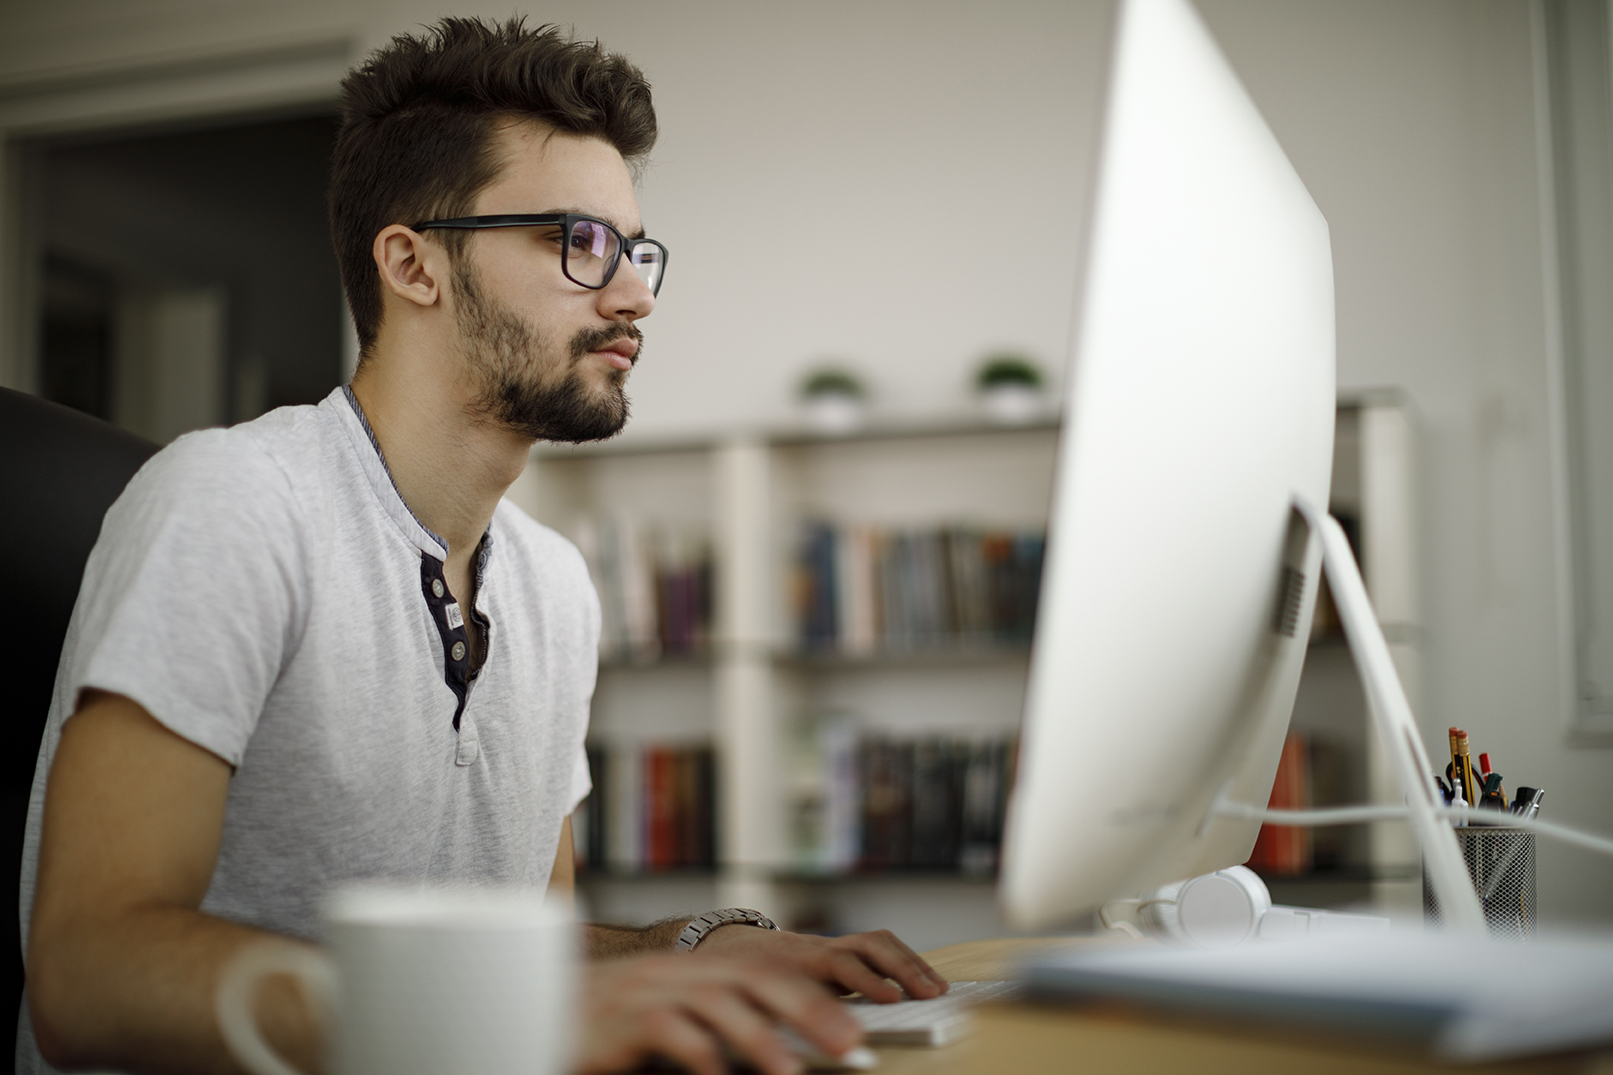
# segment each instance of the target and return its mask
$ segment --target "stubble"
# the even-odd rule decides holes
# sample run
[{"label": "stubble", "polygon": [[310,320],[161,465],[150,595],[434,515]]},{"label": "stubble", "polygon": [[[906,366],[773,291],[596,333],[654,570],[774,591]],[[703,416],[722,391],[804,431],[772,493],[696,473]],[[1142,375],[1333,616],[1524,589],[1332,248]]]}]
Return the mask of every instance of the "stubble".
[{"label": "stubble", "polygon": [[631,411],[624,387],[628,371],[612,369],[601,388],[591,388],[579,365],[588,354],[622,338],[643,339],[639,330],[628,322],[581,330],[563,349],[541,335],[514,312],[485,297],[470,266],[460,265],[454,271],[456,318],[476,388],[470,407],[481,418],[533,439],[573,444],[607,439],[623,429]]}]

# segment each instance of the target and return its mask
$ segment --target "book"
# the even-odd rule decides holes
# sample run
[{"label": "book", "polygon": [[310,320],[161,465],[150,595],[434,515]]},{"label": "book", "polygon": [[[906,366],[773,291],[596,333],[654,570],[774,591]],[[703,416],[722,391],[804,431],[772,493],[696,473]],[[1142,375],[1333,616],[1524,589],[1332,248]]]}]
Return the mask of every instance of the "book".
[{"label": "book", "polygon": [[644,792],[641,802],[645,869],[651,871],[669,870],[678,866],[677,797],[677,759],[674,751],[665,747],[652,747],[643,751]]},{"label": "book", "polygon": [[624,873],[713,868],[717,860],[716,821],[716,766],[714,750],[708,745],[627,744],[614,744],[609,750],[591,745],[588,754],[597,785],[579,815],[588,834],[588,860],[598,868]]},{"label": "book", "polygon": [[[1312,866],[1311,830],[1307,827],[1263,824],[1246,865],[1257,872],[1273,876],[1291,876],[1308,872]],[[1310,805],[1309,743],[1305,734],[1292,732],[1286,738],[1279,761],[1269,802],[1270,809],[1304,809]]]},{"label": "book", "polygon": [[1028,645],[1034,626],[1046,536],[1038,531],[979,531],[961,527],[892,530],[812,521],[803,525],[798,542],[792,587],[800,643],[808,651],[867,655],[882,650],[895,652],[962,644]]},{"label": "book", "polygon": [[960,812],[960,843],[958,864],[961,871],[971,875],[989,875],[998,868],[1008,785],[1007,758],[1011,746],[1007,741],[985,739],[967,742],[962,781],[962,800]]},{"label": "book", "polygon": [[864,738],[862,746],[860,767],[864,778],[862,792],[862,845],[858,868],[871,872],[903,868],[909,864],[911,840],[911,808],[913,745],[881,738]]},{"label": "book", "polygon": [[641,802],[643,789],[643,768],[636,744],[615,743],[608,748],[606,772],[607,776],[604,825],[607,831],[607,863],[612,872],[637,873],[644,867]]},{"label": "book", "polygon": [[957,869],[962,822],[961,770],[957,763],[958,750],[951,739],[924,738],[913,745],[910,842],[906,863],[913,868],[940,870]]},{"label": "book", "polygon": [[589,746],[586,751],[592,786],[592,790],[572,817],[573,828],[572,832],[575,866],[578,871],[607,869],[607,840],[608,832],[604,818],[607,798],[607,753],[599,746]]},{"label": "book", "polygon": [[583,517],[572,533],[583,556],[601,603],[600,657],[605,661],[648,662],[663,656],[687,656],[703,652],[709,645],[714,612],[714,564],[708,534],[697,528],[648,525],[624,516]]},{"label": "book", "polygon": [[859,734],[850,714],[835,713],[799,721],[792,739],[789,791],[796,864],[813,872],[920,870],[988,875],[997,868],[1007,796],[1012,783],[1014,738],[940,735],[903,738],[874,733]]}]

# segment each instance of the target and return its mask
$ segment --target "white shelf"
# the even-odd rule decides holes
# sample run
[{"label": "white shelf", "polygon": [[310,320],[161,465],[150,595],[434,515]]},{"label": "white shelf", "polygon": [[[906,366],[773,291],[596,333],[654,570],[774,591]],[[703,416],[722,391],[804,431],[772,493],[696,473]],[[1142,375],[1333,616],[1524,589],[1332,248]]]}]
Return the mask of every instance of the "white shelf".
[{"label": "white shelf", "polygon": [[[713,742],[719,757],[718,870],[589,875],[581,882],[602,918],[649,917],[719,905],[755,906],[785,921],[827,919],[837,929],[863,928],[876,909],[895,907],[893,892],[926,892],[940,884],[947,904],[976,934],[993,920],[991,878],[914,872],[817,875],[792,869],[784,816],[786,790],[781,752],[786,723],[805,711],[852,713],[868,731],[897,735],[1004,733],[1018,728],[1030,651],[1027,645],[965,642],[859,654],[805,649],[797,644],[788,584],[801,525],[806,520],[897,528],[968,524],[1008,529],[1044,528],[1053,484],[1057,422],[1009,429],[965,418],[826,437],[799,430],[772,430],[723,439],[629,440],[579,448],[541,447],[511,497],[534,516],[570,535],[588,514],[631,518],[642,524],[704,529],[714,543],[717,616],[711,644],[699,653],[645,662],[610,660],[601,665],[591,738],[602,744]],[[1410,419],[1397,398],[1377,396],[1341,403],[1335,470],[1335,504],[1357,515],[1369,590],[1396,638],[1395,654],[1415,703],[1417,676],[1416,532]],[[1294,726],[1340,739],[1361,794],[1384,793],[1388,772],[1373,742],[1347,650],[1324,643],[1312,648]],[[1379,826],[1352,851],[1351,880],[1401,877],[1415,860],[1414,849],[1393,826]],[[940,922],[925,922],[920,931],[946,941]]]}]

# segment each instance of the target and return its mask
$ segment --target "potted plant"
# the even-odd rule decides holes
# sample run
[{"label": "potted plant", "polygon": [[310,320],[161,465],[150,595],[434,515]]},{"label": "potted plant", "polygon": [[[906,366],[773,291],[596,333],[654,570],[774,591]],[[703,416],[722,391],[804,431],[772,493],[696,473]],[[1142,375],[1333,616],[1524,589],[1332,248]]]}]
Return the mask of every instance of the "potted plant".
[{"label": "potted plant", "polygon": [[809,424],[817,431],[828,434],[843,434],[860,426],[865,419],[867,391],[860,378],[845,368],[836,366],[826,366],[810,371],[802,381],[799,392]]},{"label": "potted plant", "polygon": [[1035,419],[1043,411],[1045,399],[1042,373],[1036,365],[1022,355],[1004,352],[987,356],[976,374],[976,387],[986,412],[993,420],[1005,424],[1022,424]]}]

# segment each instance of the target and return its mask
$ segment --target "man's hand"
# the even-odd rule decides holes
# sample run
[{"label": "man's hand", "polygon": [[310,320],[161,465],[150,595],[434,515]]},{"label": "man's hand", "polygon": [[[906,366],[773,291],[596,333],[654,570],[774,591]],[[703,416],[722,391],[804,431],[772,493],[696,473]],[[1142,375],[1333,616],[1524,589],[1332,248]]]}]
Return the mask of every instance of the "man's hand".
[{"label": "man's hand", "polygon": [[654,1056],[674,1060],[699,1075],[722,1075],[727,1071],[723,1042],[767,1075],[795,1075],[803,1066],[772,1028],[775,1022],[787,1023],[828,1056],[841,1056],[862,1042],[861,1024],[821,987],[788,967],[744,958],[698,958],[694,955],[668,954],[592,963],[585,968],[584,1007],[577,1070],[585,1075],[630,1069]]},{"label": "man's hand", "polygon": [[705,955],[763,960],[771,966],[788,967],[833,988],[860,993],[876,1002],[889,1003],[908,997],[927,1000],[947,991],[947,981],[890,931],[885,930],[828,938],[734,924],[717,928],[701,941],[689,958]]}]

